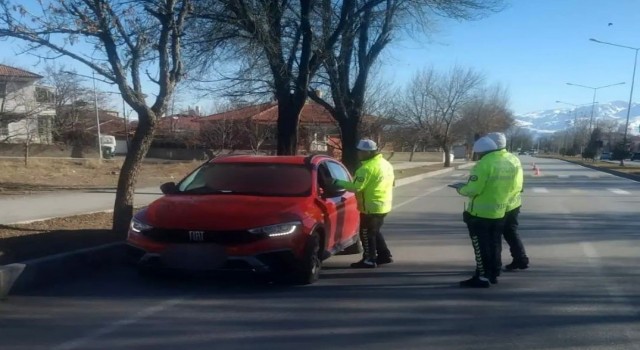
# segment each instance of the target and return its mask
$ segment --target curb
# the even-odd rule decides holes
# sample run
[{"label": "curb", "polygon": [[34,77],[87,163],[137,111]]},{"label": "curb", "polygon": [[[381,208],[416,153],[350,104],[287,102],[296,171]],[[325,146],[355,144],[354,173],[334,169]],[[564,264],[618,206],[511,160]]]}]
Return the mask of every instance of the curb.
[{"label": "curb", "polygon": [[5,299],[9,294],[22,293],[49,284],[63,282],[81,276],[85,276],[98,269],[117,264],[121,264],[125,261],[126,255],[125,245],[122,241],[95,247],[33,259],[23,262],[0,266],[0,299]]},{"label": "curb", "polygon": [[[87,275],[99,269],[118,264],[123,264],[126,260],[126,245],[123,241],[44,257],[7,265],[0,266],[0,300],[4,300],[11,294],[23,293],[48,284],[58,283],[71,280],[78,277]],[[470,168],[475,163],[467,163],[456,167],[451,167],[401,179],[396,182],[396,187],[407,185],[428,178],[451,172],[458,169]],[[28,223],[52,219],[52,218],[19,222]],[[84,214],[109,212],[113,210],[104,210]]]}]

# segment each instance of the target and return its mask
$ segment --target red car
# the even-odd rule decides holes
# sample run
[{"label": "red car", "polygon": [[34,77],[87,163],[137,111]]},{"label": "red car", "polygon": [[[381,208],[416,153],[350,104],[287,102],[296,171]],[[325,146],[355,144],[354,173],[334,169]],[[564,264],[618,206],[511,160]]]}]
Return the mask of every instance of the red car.
[{"label": "red car", "polygon": [[127,243],[140,259],[138,265],[141,271],[153,271],[158,268],[185,270],[243,270],[276,274],[296,284],[310,284],[318,279],[322,261],[335,253],[356,254],[361,251],[358,237],[359,217],[355,195],[332,187],[329,181],[333,179],[351,180],[349,173],[341,163],[327,156],[249,156],[243,155],[216,158],[202,165],[177,184],[170,182],[161,186],[164,196],[135,214],[129,229]]}]

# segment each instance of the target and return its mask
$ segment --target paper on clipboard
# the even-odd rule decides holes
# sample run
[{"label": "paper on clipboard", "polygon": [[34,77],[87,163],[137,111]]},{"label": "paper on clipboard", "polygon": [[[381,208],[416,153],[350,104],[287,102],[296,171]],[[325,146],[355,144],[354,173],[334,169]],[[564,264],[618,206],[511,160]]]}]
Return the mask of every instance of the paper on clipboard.
[{"label": "paper on clipboard", "polygon": [[465,183],[455,183],[453,184],[449,184],[448,187],[455,188],[455,189],[459,189],[465,186],[467,184]]}]

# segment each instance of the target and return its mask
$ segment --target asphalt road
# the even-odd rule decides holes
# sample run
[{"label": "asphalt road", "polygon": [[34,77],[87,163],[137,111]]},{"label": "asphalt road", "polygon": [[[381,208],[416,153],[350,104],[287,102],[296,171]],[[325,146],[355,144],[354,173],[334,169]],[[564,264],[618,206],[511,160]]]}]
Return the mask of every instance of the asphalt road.
[{"label": "asphalt road", "polygon": [[[269,286],[246,277],[231,280],[190,278],[153,281],[140,280],[134,271],[121,267],[98,273],[92,278],[16,296],[0,304],[0,349],[299,349],[303,347],[315,349],[640,349],[640,300],[638,296],[640,256],[640,225],[638,218],[640,184],[556,160],[545,160],[522,157],[527,173],[521,232],[532,263],[530,270],[503,274],[498,285],[482,290],[459,289],[457,282],[468,277],[473,269],[472,249],[461,216],[464,200],[445,185],[465,178],[465,171],[457,171],[396,189],[395,208],[383,228],[397,263],[374,270],[353,270],[346,268],[357,256],[338,256],[327,261],[319,283],[304,287]],[[537,162],[543,176],[532,176],[531,162]],[[508,251],[503,251],[503,260],[509,263]]]}]

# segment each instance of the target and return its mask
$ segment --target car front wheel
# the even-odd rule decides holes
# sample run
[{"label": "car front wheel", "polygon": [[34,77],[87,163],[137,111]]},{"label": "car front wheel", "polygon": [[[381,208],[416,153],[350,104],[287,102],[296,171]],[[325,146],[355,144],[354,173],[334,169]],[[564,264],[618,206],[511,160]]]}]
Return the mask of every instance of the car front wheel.
[{"label": "car front wheel", "polygon": [[292,281],[294,284],[303,285],[311,284],[318,281],[322,264],[320,256],[320,238],[318,234],[314,232],[314,233],[310,235],[306,243],[303,258],[294,268]]}]

